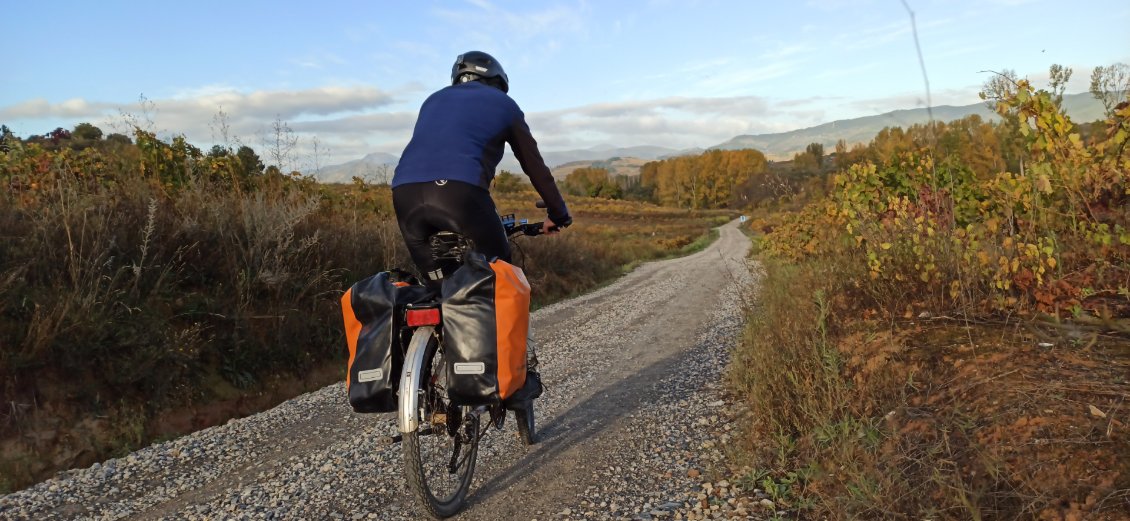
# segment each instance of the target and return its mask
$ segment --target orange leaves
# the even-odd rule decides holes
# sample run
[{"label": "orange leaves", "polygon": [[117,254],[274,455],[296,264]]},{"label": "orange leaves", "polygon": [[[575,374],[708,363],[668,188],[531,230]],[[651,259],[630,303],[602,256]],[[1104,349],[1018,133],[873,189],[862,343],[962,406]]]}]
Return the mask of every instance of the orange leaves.
[{"label": "orange leaves", "polygon": [[[993,127],[1008,130],[1016,135],[999,137],[1025,143],[1028,150],[1017,149],[1019,172],[975,173],[962,160],[977,157],[960,148],[945,149],[948,156],[934,156],[943,149],[915,148],[910,133],[897,128],[883,130],[868,149],[885,163],[858,162],[835,174],[828,198],[805,209],[766,238],[767,252],[798,258],[822,256],[836,263],[854,263],[868,274],[858,285],[887,306],[900,299],[931,299],[939,306],[968,307],[971,302],[998,311],[1065,310],[1084,286],[1096,292],[1113,292],[1125,286],[1125,273],[1130,271],[1130,205],[1130,103],[1120,108],[1090,142],[1084,140],[1046,92],[1037,92],[1021,81],[1017,93],[1000,101],[998,110],[1015,124]],[[946,134],[951,146],[972,147],[976,145]],[[1092,274],[1088,282],[1064,280],[1079,272]]]}]

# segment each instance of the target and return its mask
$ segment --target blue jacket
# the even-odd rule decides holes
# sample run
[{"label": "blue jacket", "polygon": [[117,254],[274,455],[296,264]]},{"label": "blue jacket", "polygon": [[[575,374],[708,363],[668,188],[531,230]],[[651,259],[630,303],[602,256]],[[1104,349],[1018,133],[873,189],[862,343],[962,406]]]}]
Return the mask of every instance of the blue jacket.
[{"label": "blue jacket", "polygon": [[522,168],[546,204],[549,218],[559,223],[568,220],[569,212],[530,132],[522,111],[510,97],[498,89],[476,81],[472,81],[443,88],[429,96],[422,106],[410,141],[402,154],[391,183],[393,188],[404,184],[435,181],[443,179],[459,181],[488,189],[504,153],[504,144],[509,143]]}]

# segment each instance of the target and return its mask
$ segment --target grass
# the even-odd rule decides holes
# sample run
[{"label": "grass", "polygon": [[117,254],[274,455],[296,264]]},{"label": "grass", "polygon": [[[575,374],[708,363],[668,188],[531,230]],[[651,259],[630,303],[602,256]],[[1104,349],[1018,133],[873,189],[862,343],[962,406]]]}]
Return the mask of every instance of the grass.
[{"label": "grass", "polygon": [[[152,157],[94,147],[78,152],[28,146],[0,156],[0,181],[13,188],[0,195],[0,345],[0,392],[6,408],[0,415],[0,436],[6,448],[1,461],[3,491],[17,489],[59,471],[129,452],[156,440],[254,411],[218,405],[266,394],[275,401],[244,400],[264,409],[307,388],[341,379],[345,353],[338,298],[355,281],[386,268],[411,266],[392,215],[389,188],[367,184],[321,185],[299,177],[267,174],[238,182],[215,174],[208,161],[180,145],[150,144],[171,154]],[[521,241],[520,257],[540,305],[590,289],[617,277],[631,260],[662,258],[699,242],[726,214],[722,212],[691,212],[637,203],[570,198],[576,224],[561,235]],[[499,195],[499,206],[536,217],[532,192]],[[202,417],[177,417],[177,410],[211,410]],[[190,157],[184,163],[168,164],[169,158]],[[150,172],[153,163],[173,173]]]},{"label": "grass", "polygon": [[1130,438],[1127,425],[1130,364],[1130,294],[1126,290],[1130,253],[1125,170],[1130,109],[1125,103],[1110,114],[1104,131],[1082,137],[1049,94],[1020,81],[1017,92],[996,105],[1004,119],[1014,118],[1019,172],[977,171],[970,147],[950,148],[931,138],[895,146],[881,133],[870,148],[881,153],[835,173],[827,193],[791,215],[755,214],[749,228],[766,234],[754,243],[767,271],[743,340],[729,372],[729,383],[751,410],[745,449],[736,453],[750,477],[798,517],[820,519],[1126,519],[1130,508]]},{"label": "grass", "polygon": [[898,518],[965,519],[1091,518],[1124,520],[1130,492],[1130,443],[1126,429],[1130,341],[1093,329],[1075,329],[1070,337],[1059,333],[1055,326],[913,317],[882,320],[867,319],[858,306],[857,276],[846,263],[826,260],[797,265],[765,260],[758,306],[750,311],[746,332],[728,373],[728,384],[745,402],[751,412],[744,445],[734,452],[734,472],[796,516],[815,519]]}]

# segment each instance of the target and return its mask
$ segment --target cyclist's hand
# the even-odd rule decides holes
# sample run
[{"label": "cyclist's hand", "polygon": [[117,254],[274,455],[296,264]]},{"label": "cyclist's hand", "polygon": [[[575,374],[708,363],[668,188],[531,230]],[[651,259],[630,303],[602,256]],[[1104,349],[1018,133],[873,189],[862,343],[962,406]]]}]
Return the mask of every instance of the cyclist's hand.
[{"label": "cyclist's hand", "polygon": [[543,233],[552,235],[560,232],[562,229],[549,218],[547,217],[544,222],[543,228]]}]

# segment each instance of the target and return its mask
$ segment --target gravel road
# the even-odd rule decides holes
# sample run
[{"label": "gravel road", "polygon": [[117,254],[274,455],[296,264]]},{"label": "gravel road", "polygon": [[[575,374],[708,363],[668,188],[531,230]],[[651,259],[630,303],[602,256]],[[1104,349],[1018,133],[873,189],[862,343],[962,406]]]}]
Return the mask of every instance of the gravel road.
[{"label": "gravel road", "polygon": [[[749,243],[733,222],[720,228],[720,239],[702,252],[683,258],[645,264],[607,288],[541,309],[532,315],[546,393],[537,401],[539,444],[527,448],[519,443],[512,419],[500,430],[490,430],[484,438],[468,507],[454,519],[748,519],[774,514],[770,502],[743,494],[720,473],[724,447],[736,433],[735,409],[722,390],[722,376],[730,349],[740,336],[742,299],[755,281],[745,256]],[[350,411],[341,382],[285,402],[270,410],[137,451],[125,457],[62,473],[53,479],[0,498],[0,519],[285,519],[400,520],[424,518],[403,480],[400,446],[382,441],[396,430],[394,415],[360,415]]]}]

